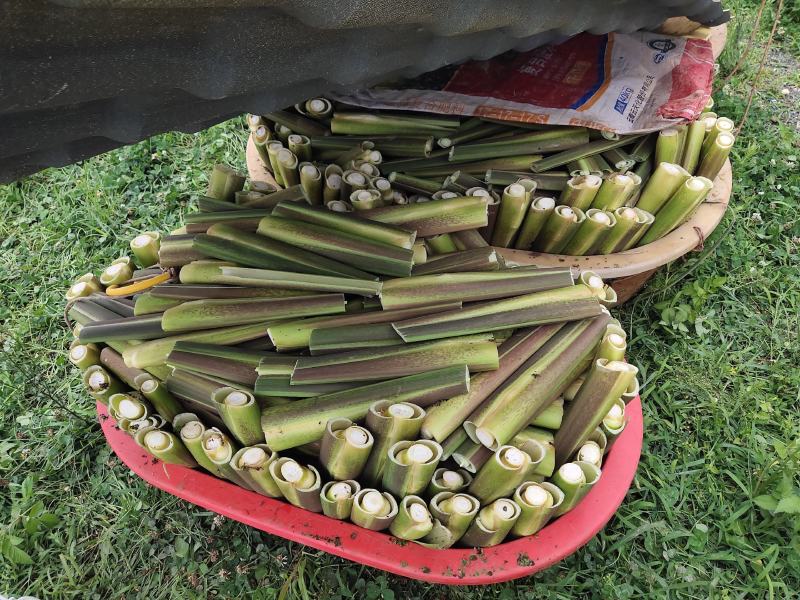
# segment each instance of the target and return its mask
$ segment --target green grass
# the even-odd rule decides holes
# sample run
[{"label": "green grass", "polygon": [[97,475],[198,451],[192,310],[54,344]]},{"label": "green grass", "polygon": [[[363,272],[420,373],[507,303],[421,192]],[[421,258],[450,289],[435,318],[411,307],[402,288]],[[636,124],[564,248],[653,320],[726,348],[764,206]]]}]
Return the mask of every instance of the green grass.
[{"label": "green grass", "polygon": [[[76,276],[98,268],[125,251],[127,241],[136,231],[176,227],[214,162],[224,161],[243,169],[244,126],[236,119],[195,135],[166,134],[71,167],[44,172],[0,190],[0,500],[0,595],[32,594],[41,598],[484,598],[790,598],[800,590],[800,502],[797,474],[800,463],[800,317],[800,221],[798,217],[800,134],[787,115],[799,109],[779,92],[785,84],[799,85],[796,67],[780,77],[767,73],[735,152],[734,198],[728,216],[702,249],[659,273],[637,299],[618,311],[631,336],[631,359],[641,367],[644,384],[645,444],[638,475],[616,518],[581,551],[541,574],[512,583],[468,589],[424,585],[381,573],[247,528],[150,488],[122,466],[106,446],[90,402],[64,355],[69,338],[62,319],[63,291]],[[725,90],[715,94],[719,113],[740,118],[756,56]],[[786,53],[797,53],[798,23],[789,12],[781,35]],[[753,6],[741,6],[739,22],[745,30]],[[723,69],[735,63],[735,35],[733,51],[722,59]]]}]

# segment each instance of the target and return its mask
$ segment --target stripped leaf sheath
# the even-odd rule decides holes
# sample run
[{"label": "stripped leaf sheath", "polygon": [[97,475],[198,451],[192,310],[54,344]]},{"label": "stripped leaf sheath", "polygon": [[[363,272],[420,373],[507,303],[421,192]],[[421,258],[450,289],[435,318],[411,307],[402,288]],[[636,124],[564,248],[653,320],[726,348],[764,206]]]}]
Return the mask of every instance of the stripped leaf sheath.
[{"label": "stripped leaf sheath", "polygon": [[506,187],[501,198],[500,207],[491,240],[493,246],[509,247],[523,222],[531,201],[530,195],[522,185],[515,183]]},{"label": "stripped leaf sheath", "polygon": [[[555,469],[555,453],[554,436],[553,432],[533,426],[524,429],[512,438],[510,444],[528,453],[531,457],[532,465],[531,476],[551,477]],[[536,460],[543,448],[544,453],[540,461]]]},{"label": "stripped leaf sheath", "polygon": [[370,431],[363,427],[356,425],[348,419],[342,418],[337,418],[328,421],[321,440],[320,461],[332,478],[336,480],[356,479],[361,473],[368,459],[374,444],[374,439]]},{"label": "stripped leaf sheath", "polygon": [[385,400],[379,400],[371,405],[366,416],[366,427],[373,434],[374,444],[361,474],[361,478],[373,485],[377,485],[381,482],[387,459],[389,450],[396,442],[404,440],[413,440],[417,438],[426,413],[423,408],[406,402],[395,403]]},{"label": "stripped leaf sheath", "polygon": [[593,291],[586,286],[574,285],[566,287],[522,295],[507,299],[476,303],[457,311],[441,313],[427,317],[420,317],[394,323],[396,331],[407,342],[423,341],[458,335],[467,335],[520,327],[578,319],[594,316],[604,312],[598,301],[599,291]]},{"label": "stripped leaf sheath", "polygon": [[312,331],[309,341],[309,350],[313,356],[351,350],[382,347],[403,344],[402,340],[389,323],[372,324],[338,327],[316,329]]},{"label": "stripped leaf sheath", "polygon": [[462,251],[489,247],[485,239],[479,234],[477,230],[464,230],[449,234],[459,251]]},{"label": "stripped leaf sheath", "polygon": [[426,243],[431,250],[433,254],[439,255],[458,251],[454,241],[450,234],[440,234],[426,239]]},{"label": "stripped leaf sheath", "polygon": [[534,162],[530,165],[530,169],[535,173],[542,173],[567,164],[572,161],[582,158],[599,156],[601,152],[627,145],[636,140],[641,136],[635,135],[633,136],[621,136],[616,140],[595,140],[583,145],[550,155]]},{"label": "stripped leaf sheath", "polygon": [[633,382],[629,386],[627,390],[622,394],[622,399],[626,405],[628,404],[638,397],[640,392],[640,383],[638,378],[634,378]]},{"label": "stripped leaf sheath", "polygon": [[81,329],[78,338],[81,342],[87,343],[92,342],[105,342],[113,340],[149,340],[163,337],[165,333],[162,327],[162,315],[155,314],[138,317],[119,318],[88,323]]},{"label": "stripped leaf sheath", "polygon": [[638,370],[634,365],[620,361],[601,358],[596,360],[585,382],[568,408],[562,426],[556,434],[555,443],[557,450],[557,464],[561,465],[569,459],[586,440],[628,388],[634,379]]},{"label": "stripped leaf sheath", "polygon": [[601,187],[604,182],[602,178],[595,174],[587,174],[573,177],[566,182],[566,185],[559,197],[558,204],[570,206],[585,211],[592,207],[594,201]]},{"label": "stripped leaf sheath", "polygon": [[596,248],[596,254],[607,255],[621,250],[625,244],[634,234],[638,226],[638,218],[635,209],[630,207],[619,207],[613,213],[615,218],[613,226],[599,242]]},{"label": "stripped leaf sheath", "polygon": [[610,318],[606,313],[598,317],[568,324],[552,337],[544,346],[519,368],[516,373],[471,415],[464,425],[471,439],[493,450],[507,443],[531,422],[533,418],[557,398],[575,378],[588,367]]},{"label": "stripped leaf sheath", "polygon": [[264,442],[264,436],[260,426],[261,410],[252,394],[232,387],[222,387],[214,392],[211,398],[227,428],[242,445],[249,446]]},{"label": "stripped leaf sheath", "polygon": [[469,439],[464,429],[459,425],[457,429],[443,440],[441,444],[443,450],[442,459],[443,460],[450,458],[453,454],[463,443]]},{"label": "stripped leaf sheath", "polygon": [[473,441],[468,437],[452,454],[452,459],[462,468],[473,474],[477,473],[486,463],[492,456],[494,452],[481,444]]},{"label": "stripped leaf sheath", "polygon": [[221,164],[217,164],[213,168],[209,177],[208,186],[205,195],[209,197],[228,202],[233,202],[235,192],[242,190],[245,182],[245,176],[239,173],[229,166]]},{"label": "stripped leaf sheath", "polygon": [[194,241],[194,246],[205,255],[221,260],[232,261],[238,265],[277,270],[285,270],[301,273],[368,279],[372,277],[366,272],[348,265],[266,237],[259,234],[247,232],[222,224],[217,224],[210,227],[206,234],[198,234]]},{"label": "stripped leaf sheath", "polygon": [[168,308],[181,304],[185,300],[179,299],[165,298],[156,296],[149,292],[138,294],[135,299],[134,312],[134,316],[140,316],[163,312]]},{"label": "stripped leaf sheath", "polygon": [[323,485],[320,494],[320,500],[323,514],[331,518],[339,520],[348,520],[351,514],[355,496],[361,491],[361,486],[358,481],[352,480],[345,480],[343,481],[330,481]]},{"label": "stripped leaf sheath", "polygon": [[186,448],[178,436],[170,432],[152,428],[145,428],[138,431],[135,436],[137,443],[155,457],[166,463],[193,468],[199,466],[191,454]]},{"label": "stripped leaf sheath", "polygon": [[502,259],[498,255],[494,248],[486,247],[460,251],[447,255],[427,257],[427,261],[423,264],[416,264],[412,269],[412,276],[418,276],[447,273],[496,271],[500,269]]},{"label": "stripped leaf sheath", "polygon": [[511,530],[512,535],[519,537],[532,535],[540,530],[552,519],[564,500],[564,493],[556,486],[547,482],[536,483],[532,482],[527,482],[520,485],[514,492],[513,499],[520,507],[520,515]]},{"label": "stripped leaf sheath", "polygon": [[703,177],[692,177],[681,186],[665,204],[655,217],[655,221],[645,232],[638,245],[644,245],[659,239],[670,232],[686,220],[705,199],[713,186],[712,180]]},{"label": "stripped leaf sheath", "polygon": [[641,209],[655,215],[667,201],[690,177],[690,173],[681,166],[669,163],[660,163],[655,170],[642,191],[636,206]]},{"label": "stripped leaf sheath", "polygon": [[627,250],[636,246],[647,231],[651,227],[655,220],[654,215],[635,206],[634,210],[637,215],[637,226],[632,236],[627,240],[622,248],[623,250]]},{"label": "stripped leaf sheath", "polygon": [[313,384],[383,380],[421,373],[461,362],[467,364],[471,372],[495,370],[498,366],[498,354],[496,345],[488,334],[480,334],[411,344],[342,352],[310,357],[299,357],[291,377],[291,384]]},{"label": "stripped leaf sheath", "polygon": [[358,387],[359,382],[349,382],[326,384],[291,385],[291,377],[287,375],[261,375],[255,380],[254,395],[258,398],[272,402],[276,399],[307,398],[314,397]]},{"label": "stripped leaf sheath", "polygon": [[539,427],[552,430],[558,430],[561,426],[563,420],[564,410],[564,398],[557,398],[531,421],[531,426]]},{"label": "stripped leaf sheath", "polygon": [[283,355],[276,353],[265,353],[256,367],[256,372],[261,376],[269,376],[273,375],[286,376],[290,376],[298,357],[287,355]]},{"label": "stripped leaf sheath", "polygon": [[581,256],[593,254],[595,249],[602,241],[607,234],[613,229],[616,219],[612,212],[592,208],[585,213],[586,217],[580,225],[574,235],[561,250],[562,253],[573,256]]},{"label": "stripped leaf sheath", "polygon": [[413,276],[408,278],[390,279],[384,282],[380,294],[381,304],[384,310],[396,309],[458,301],[472,302],[497,299],[559,288],[572,285],[573,280],[570,268],[521,268],[494,272],[455,273]]},{"label": "stripped leaf sheath", "polygon": [[421,427],[423,437],[434,440],[444,445],[445,440],[460,428],[463,421],[469,417],[472,412],[534,353],[540,348],[563,326],[559,323],[518,331],[498,348],[498,359],[499,365],[497,370],[475,375],[470,379],[470,390],[466,393],[440,402],[429,408]]},{"label": "stripped leaf sheath", "polygon": [[552,213],[556,205],[555,199],[551,197],[541,196],[533,199],[529,207],[526,215],[513,245],[514,248],[524,250],[530,249],[531,245],[539,234]]},{"label": "stripped leaf sheath", "polygon": [[523,481],[529,470],[531,460],[528,454],[511,445],[506,445],[498,448],[490,459],[479,470],[468,489],[469,493],[479,499],[482,505],[488,504],[499,498],[509,496]]},{"label": "stripped leaf sheath", "polygon": [[617,208],[624,205],[634,190],[634,181],[631,176],[620,173],[613,173],[605,178],[592,202],[592,208],[607,211],[612,211]]},{"label": "stripped leaf sheath", "polygon": [[241,479],[245,480],[251,489],[263,495],[273,498],[282,498],[282,493],[270,471],[270,465],[279,459],[277,453],[272,452],[264,443],[250,446],[246,446],[237,451],[231,459],[230,465]]},{"label": "stripped leaf sheath", "polygon": [[350,519],[355,525],[374,531],[381,531],[387,529],[398,514],[398,505],[393,495],[389,493],[370,488],[363,488],[354,497]]},{"label": "stripped leaf sheath", "polygon": [[434,473],[425,491],[425,495],[430,498],[442,492],[449,492],[456,493],[466,490],[473,481],[473,477],[470,473],[463,469],[459,469],[437,468]]},{"label": "stripped leaf sheath", "polygon": [[382,487],[392,493],[402,498],[408,495],[420,494],[431,480],[441,458],[442,450],[439,444],[430,440],[420,440],[414,441],[404,440],[396,443],[389,449],[386,463],[382,477]]},{"label": "stripped leaf sheath", "polygon": [[597,482],[601,475],[601,470],[593,464],[581,461],[564,463],[554,474],[550,481],[564,493],[564,498],[554,516],[560,516],[571,510],[580,503],[580,502]]},{"label": "stripped leaf sheath", "polygon": [[707,132],[701,150],[701,157],[707,154],[716,141],[717,137],[722,134],[732,135],[734,131],[735,125],[731,119],[724,117],[719,117],[714,121],[713,125]]},{"label": "stripped leaf sheath", "polygon": [[170,394],[163,382],[147,373],[143,373],[136,376],[134,380],[134,386],[153,406],[160,415],[167,420],[171,421],[179,414],[183,412],[183,408],[178,400]]},{"label": "stripped leaf sheath", "polygon": [[[411,250],[365,239],[349,233],[333,230],[311,223],[275,216],[261,218],[258,228],[258,234],[289,244],[302,247],[340,261],[357,268],[383,275],[406,276],[410,274],[413,257]],[[374,211],[363,211],[363,215]]]},{"label": "stripped leaf sheath", "polygon": [[704,119],[699,119],[689,124],[685,141],[683,155],[681,161],[681,166],[689,173],[694,173],[699,163],[702,148],[706,133],[706,127]]},{"label": "stripped leaf sheath", "polygon": [[609,411],[603,419],[599,428],[605,436],[607,442],[603,452],[606,453],[610,451],[613,445],[624,430],[627,424],[627,418],[625,412],[625,400],[621,398],[614,403]]},{"label": "stripped leaf sheath", "polygon": [[108,371],[129,387],[135,389],[135,381],[136,377],[146,373],[142,370],[129,367],[124,363],[121,355],[111,347],[107,346],[99,352],[99,363]]},{"label": "stripped leaf sheath", "polygon": [[[213,466],[211,472],[219,477],[227,479],[246,489],[251,489],[249,485],[230,464],[234,455],[239,449],[238,445],[217,427],[204,429],[201,438],[201,448],[208,460]],[[186,430],[188,426],[184,426],[182,433]]]},{"label": "stripped leaf sheath", "polygon": [[486,506],[480,510],[461,539],[461,543],[466,546],[483,547],[489,547],[501,544],[511,530],[521,513],[519,505],[512,500],[501,498]]},{"label": "stripped leaf sheath", "polygon": [[563,205],[556,207],[545,222],[538,235],[532,245],[532,249],[539,252],[558,254],[577,231],[581,224],[585,219],[585,213],[579,209]]},{"label": "stripped leaf sheath", "polygon": [[100,365],[90,365],[83,373],[82,378],[84,385],[92,397],[106,406],[110,398],[114,394],[127,392],[127,387],[118,379],[112,375]]},{"label": "stripped leaf sheath", "polygon": [[255,298],[196,300],[183,303],[166,311],[161,318],[161,326],[166,333],[175,333],[251,324],[264,321],[345,313],[345,299],[343,294],[334,293],[305,296],[298,298]]},{"label": "stripped leaf sheath", "polygon": [[418,496],[414,495],[408,495],[403,497],[398,506],[398,513],[389,528],[390,533],[397,538],[405,540],[416,540],[421,538],[430,533],[433,528],[433,519],[424,500]]},{"label": "stripped leaf sheath", "polygon": [[404,249],[411,249],[416,239],[416,231],[372,221],[349,215],[344,215],[323,209],[305,206],[294,203],[279,203],[273,211],[274,216],[297,220],[351,234],[365,239],[398,247]]},{"label": "stripped leaf sheath", "polygon": [[658,132],[655,153],[655,162],[658,164],[664,162],[675,164],[680,164],[680,131],[676,128],[671,127],[663,129]]},{"label": "stripped leaf sheath", "polygon": [[283,406],[268,407],[262,411],[262,426],[268,444],[275,452],[312,442],[321,438],[327,421],[335,417],[347,418],[355,421],[365,418],[371,405],[378,400],[388,400],[392,402],[410,402],[422,406],[466,392],[468,388],[468,370],[466,365],[454,365],[446,368],[378,383],[372,383],[364,386],[313,398],[300,399]]},{"label": "stripped leaf sheath", "polygon": [[525,154],[551,153],[558,152],[585,145],[589,142],[589,136],[586,129],[575,127],[555,127],[547,130],[535,131],[493,141],[479,142],[454,146],[449,152],[449,161],[456,162],[473,161]]},{"label": "stripped leaf sheath", "polygon": [[[225,477],[218,469],[216,464],[210,459],[204,450],[202,439],[206,429],[193,413],[182,413],[177,415],[173,422],[173,427],[175,431],[179,436],[184,445],[198,464],[209,472],[220,477]],[[180,417],[184,417],[184,422],[178,426],[177,422]]]},{"label": "stripped leaf sheath", "polygon": [[431,499],[429,506],[431,514],[451,532],[453,543],[459,540],[468,529],[480,510],[480,503],[477,498],[464,493],[441,492]]},{"label": "stripped leaf sheath", "polygon": [[320,497],[322,482],[320,474],[313,465],[302,465],[293,459],[286,457],[281,457],[270,464],[269,469],[270,474],[283,495],[291,504],[310,511],[320,513],[322,509]]},{"label": "stripped leaf sheath", "polygon": [[487,243],[491,241],[499,212],[500,206],[500,200],[489,195],[486,199],[487,220],[485,225],[478,228],[479,234],[484,238]]},{"label": "stripped leaf sheath", "polygon": [[384,207],[362,212],[361,216],[380,222],[399,226],[411,230],[416,230],[418,237],[428,237],[439,234],[484,227],[488,224],[487,200],[480,196],[467,196],[441,200],[433,200],[428,202]]},{"label": "stripped leaf sheath", "polygon": [[736,138],[732,135],[727,133],[720,133],[707,150],[703,154],[699,165],[696,171],[696,176],[705,177],[713,181],[717,176],[728,158]]}]

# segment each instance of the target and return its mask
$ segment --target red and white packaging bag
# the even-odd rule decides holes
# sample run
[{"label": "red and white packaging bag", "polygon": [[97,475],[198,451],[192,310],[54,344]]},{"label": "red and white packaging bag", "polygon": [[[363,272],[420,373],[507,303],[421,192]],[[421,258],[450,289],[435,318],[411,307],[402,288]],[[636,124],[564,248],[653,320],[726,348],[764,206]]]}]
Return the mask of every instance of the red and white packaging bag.
[{"label": "red and white packaging bag", "polygon": [[582,33],[559,44],[547,45],[528,52],[510,52],[486,61],[472,61],[456,66],[449,66],[413,79],[334,96],[339,101],[367,108],[391,109],[474,116],[530,123],[582,126],[625,134],[652,131],[685,120],[693,120],[701,113],[710,96],[715,63],[710,42],[705,40],[665,36],[647,31],[630,34],[593,35]]}]

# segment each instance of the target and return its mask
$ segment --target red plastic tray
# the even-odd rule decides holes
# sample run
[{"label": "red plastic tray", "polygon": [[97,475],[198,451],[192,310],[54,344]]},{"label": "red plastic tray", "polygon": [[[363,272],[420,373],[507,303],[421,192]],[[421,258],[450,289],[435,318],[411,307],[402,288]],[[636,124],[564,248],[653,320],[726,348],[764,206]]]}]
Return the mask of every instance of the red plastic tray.
[{"label": "red plastic tray", "polygon": [[102,404],[96,404],[102,429],[112,449],[131,470],[153,486],[192,503],[258,529],[364,564],[407,577],[437,583],[456,585],[490,584],[526,576],[546,568],[573,553],[588,542],[611,518],[622,502],[636,471],[642,447],[643,426],[640,399],[636,399],[625,408],[630,422],[607,456],[600,480],[576,508],[551,523],[535,535],[483,549],[428,549],[413,543],[399,540],[385,533],[369,531],[351,524],[297,508],[283,501],[265,497],[199,471],[162,463],[143,451],[128,434],[118,429]]}]

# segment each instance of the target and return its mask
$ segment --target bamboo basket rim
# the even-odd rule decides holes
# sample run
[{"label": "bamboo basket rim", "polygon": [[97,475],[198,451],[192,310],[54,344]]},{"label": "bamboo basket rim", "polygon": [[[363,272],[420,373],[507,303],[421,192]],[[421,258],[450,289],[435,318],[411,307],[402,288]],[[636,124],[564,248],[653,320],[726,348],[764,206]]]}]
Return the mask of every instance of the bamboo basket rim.
[{"label": "bamboo basket rim", "polygon": [[431,549],[395,538],[387,533],[367,530],[350,523],[298,508],[281,499],[269,498],[197,470],[163,463],[139,447],[133,438],[119,428],[99,401],[96,406],[99,421],[108,444],[123,463],[147,483],[172,495],[257,529],[360,563],[413,579],[449,585],[480,585],[502,582],[530,575],[547,568],[577,551],[598,533],[614,515],[624,499],[635,475],[641,454],[643,435],[643,419],[640,399],[636,397],[625,409],[630,421],[607,456],[601,478],[578,506],[549,524],[536,534],[482,549],[470,548]]}]

